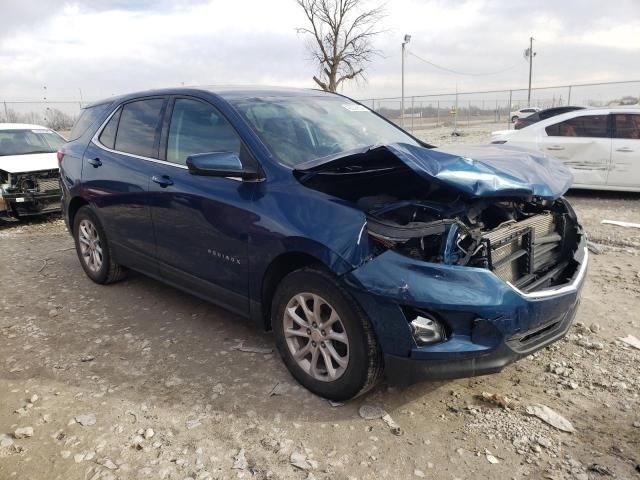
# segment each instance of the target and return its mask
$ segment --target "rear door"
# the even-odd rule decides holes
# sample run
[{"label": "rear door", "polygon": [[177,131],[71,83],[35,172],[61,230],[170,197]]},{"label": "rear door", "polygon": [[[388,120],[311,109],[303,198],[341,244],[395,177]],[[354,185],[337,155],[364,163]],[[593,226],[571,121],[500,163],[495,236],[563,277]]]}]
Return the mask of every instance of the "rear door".
[{"label": "rear door", "polygon": [[128,102],[117,108],[95,136],[85,152],[82,174],[85,194],[95,208],[103,224],[110,242],[113,246],[117,261],[133,268],[155,273],[153,254],[155,247],[148,198],[150,170],[158,158],[158,145],[161,120],[166,101],[166,97],[153,97]]},{"label": "rear door", "polygon": [[194,175],[186,168],[186,159],[191,154],[224,151],[236,153],[244,163],[252,161],[234,128],[213,105],[192,97],[178,97],[173,100],[163,130],[161,154],[165,161],[155,165],[150,175],[150,190],[151,208],[160,274],[171,282],[241,313],[248,313],[248,225],[258,219],[247,210],[258,184],[233,178]]},{"label": "rear door", "polygon": [[640,189],[640,114],[633,113],[627,114],[615,113],[613,117],[612,161],[607,184],[614,187],[631,187],[636,189]]},{"label": "rear door", "polygon": [[590,114],[571,118],[546,127],[538,141],[538,146],[540,150],[563,161],[572,171],[574,178],[574,185],[589,186],[606,185],[611,159],[611,143],[608,114]]}]

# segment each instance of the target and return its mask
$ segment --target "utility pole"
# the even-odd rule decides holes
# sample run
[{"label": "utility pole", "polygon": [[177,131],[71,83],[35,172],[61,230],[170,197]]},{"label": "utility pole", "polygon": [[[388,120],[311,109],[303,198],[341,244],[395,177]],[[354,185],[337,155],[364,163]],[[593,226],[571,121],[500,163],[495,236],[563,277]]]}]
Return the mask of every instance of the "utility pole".
[{"label": "utility pole", "polygon": [[405,108],[404,103],[405,92],[404,84],[405,86],[404,80],[405,58],[405,48],[406,44],[410,42],[411,38],[411,35],[405,35],[404,40],[402,44],[402,65],[401,70],[402,68],[401,81],[401,125],[404,127]]},{"label": "utility pole", "polygon": [[528,99],[527,106],[531,106],[531,95],[532,73],[532,64],[533,58],[536,54],[536,52],[533,52],[533,44],[534,38],[530,36],[530,44],[529,48],[525,50],[524,55],[525,59],[529,59],[529,74],[528,95]]}]

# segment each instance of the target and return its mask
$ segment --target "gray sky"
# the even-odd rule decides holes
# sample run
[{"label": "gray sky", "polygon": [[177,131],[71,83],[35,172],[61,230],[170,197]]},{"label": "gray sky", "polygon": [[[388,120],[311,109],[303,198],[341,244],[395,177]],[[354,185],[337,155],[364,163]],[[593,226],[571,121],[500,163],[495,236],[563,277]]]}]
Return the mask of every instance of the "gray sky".
[{"label": "gray sky", "polygon": [[[294,28],[304,26],[305,18],[294,0],[128,0],[57,2],[30,0],[0,0],[0,101],[42,99],[46,84],[48,99],[78,100],[80,87],[85,99],[96,99],[120,93],[151,88],[180,85],[229,84],[257,84],[314,87],[311,76],[316,72],[302,38]],[[400,95],[400,46],[404,33],[412,34],[410,51],[430,61],[453,70],[478,74],[473,76],[443,72],[408,55],[406,67],[406,94],[410,95],[449,92],[457,87],[461,90],[526,87],[528,68],[522,55],[531,34],[535,37],[534,86],[640,78],[640,0],[387,0],[387,15],[379,27],[387,30],[374,41],[383,54],[368,67],[367,81],[345,86],[344,93],[357,98]],[[482,75],[507,69],[500,74]]]}]

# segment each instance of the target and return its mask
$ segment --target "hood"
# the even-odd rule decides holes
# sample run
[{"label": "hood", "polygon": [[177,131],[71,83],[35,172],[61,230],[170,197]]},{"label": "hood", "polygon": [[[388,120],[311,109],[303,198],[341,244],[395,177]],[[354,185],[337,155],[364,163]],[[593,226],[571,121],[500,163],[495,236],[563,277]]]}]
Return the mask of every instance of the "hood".
[{"label": "hood", "polygon": [[52,153],[43,153],[19,155],[0,156],[0,170],[10,173],[25,173],[44,170],[58,169],[58,164],[56,151]]},{"label": "hood", "polygon": [[349,173],[349,166],[362,166],[369,156],[376,158],[382,153],[390,153],[421,177],[448,185],[470,197],[513,197],[534,196],[546,199],[554,199],[563,195],[570,187],[573,181],[572,173],[560,161],[540,153],[504,145],[451,146],[444,149],[424,147],[401,143],[394,143],[389,145],[374,146],[343,153],[338,156],[326,157],[302,164],[295,171],[304,175],[331,171]]}]

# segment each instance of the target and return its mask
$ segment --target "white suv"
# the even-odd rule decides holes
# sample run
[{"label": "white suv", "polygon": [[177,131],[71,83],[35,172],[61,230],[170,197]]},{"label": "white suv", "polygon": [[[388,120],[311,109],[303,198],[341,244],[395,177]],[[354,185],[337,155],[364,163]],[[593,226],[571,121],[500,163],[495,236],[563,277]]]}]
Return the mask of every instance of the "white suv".
[{"label": "white suv", "polygon": [[510,113],[511,122],[514,123],[520,118],[525,118],[541,110],[540,108],[534,107],[527,107],[511,112]]}]

